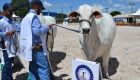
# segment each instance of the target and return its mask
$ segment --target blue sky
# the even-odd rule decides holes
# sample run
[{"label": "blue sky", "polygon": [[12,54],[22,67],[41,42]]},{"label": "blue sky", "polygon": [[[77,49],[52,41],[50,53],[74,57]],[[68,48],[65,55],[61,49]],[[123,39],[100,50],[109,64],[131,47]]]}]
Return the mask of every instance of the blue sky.
[{"label": "blue sky", "polygon": [[[73,11],[77,10],[80,5],[87,4],[92,6],[93,5],[99,5],[103,7],[103,11],[107,11],[110,12],[116,10],[117,10],[123,13],[130,13],[131,11],[131,7],[133,7],[128,4],[133,2],[134,4],[135,2],[133,11],[136,11],[139,7],[140,9],[140,0],[41,0],[44,4],[46,8],[46,11],[57,12],[62,12],[62,8],[63,8],[63,12],[65,13],[69,13],[71,10],[72,9]],[[0,10],[2,10],[2,5],[7,2],[11,2],[11,0],[0,0],[1,6],[0,5]],[[109,9],[106,9],[107,8]]]}]

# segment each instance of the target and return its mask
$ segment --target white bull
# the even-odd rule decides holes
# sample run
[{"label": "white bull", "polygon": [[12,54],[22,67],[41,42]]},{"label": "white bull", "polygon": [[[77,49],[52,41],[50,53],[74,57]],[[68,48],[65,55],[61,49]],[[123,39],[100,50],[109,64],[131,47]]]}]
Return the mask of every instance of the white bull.
[{"label": "white bull", "polygon": [[93,61],[97,61],[96,60],[98,57],[102,57],[103,59],[103,66],[105,73],[106,77],[109,78],[108,69],[108,65],[110,54],[110,52],[112,45],[116,32],[116,26],[113,20],[111,15],[106,13],[102,13],[102,11],[101,7],[97,6],[92,6],[94,7],[87,5],[83,5],[81,6],[80,6],[77,12],[72,12],[70,15],[71,18],[79,18],[80,28],[80,42],[82,46],[83,50],[85,54],[84,54],[87,60]]}]

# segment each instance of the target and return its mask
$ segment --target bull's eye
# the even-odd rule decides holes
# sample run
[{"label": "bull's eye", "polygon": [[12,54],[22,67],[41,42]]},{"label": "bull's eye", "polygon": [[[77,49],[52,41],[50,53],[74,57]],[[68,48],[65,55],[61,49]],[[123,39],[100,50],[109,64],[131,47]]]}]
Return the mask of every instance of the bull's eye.
[{"label": "bull's eye", "polygon": [[78,14],[78,18],[79,17],[82,15]]}]

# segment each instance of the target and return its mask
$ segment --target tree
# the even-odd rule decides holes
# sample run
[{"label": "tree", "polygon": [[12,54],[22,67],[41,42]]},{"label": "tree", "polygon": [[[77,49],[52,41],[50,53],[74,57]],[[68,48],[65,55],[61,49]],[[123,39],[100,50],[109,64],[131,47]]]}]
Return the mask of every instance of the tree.
[{"label": "tree", "polygon": [[114,16],[121,14],[121,12],[117,11],[113,11],[110,13],[113,17]]},{"label": "tree", "polygon": [[66,18],[67,16],[67,15],[63,13],[59,13],[56,17],[57,18]]},{"label": "tree", "polygon": [[16,9],[15,10],[14,13],[18,16],[20,16],[22,18],[27,14],[30,8],[30,6],[29,8],[30,4],[29,0],[12,0],[11,4],[12,8]]},{"label": "tree", "polygon": [[56,21],[59,23],[63,22],[64,18],[68,17],[67,16],[67,15],[63,13],[59,13],[56,17]]}]

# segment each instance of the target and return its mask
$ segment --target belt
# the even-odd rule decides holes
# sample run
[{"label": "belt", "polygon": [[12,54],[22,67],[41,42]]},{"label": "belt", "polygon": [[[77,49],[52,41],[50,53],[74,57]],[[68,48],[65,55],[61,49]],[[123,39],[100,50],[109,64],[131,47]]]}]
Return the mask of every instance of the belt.
[{"label": "belt", "polygon": [[43,47],[42,44],[36,43],[33,45],[33,51],[36,52],[42,52],[43,51]]}]

